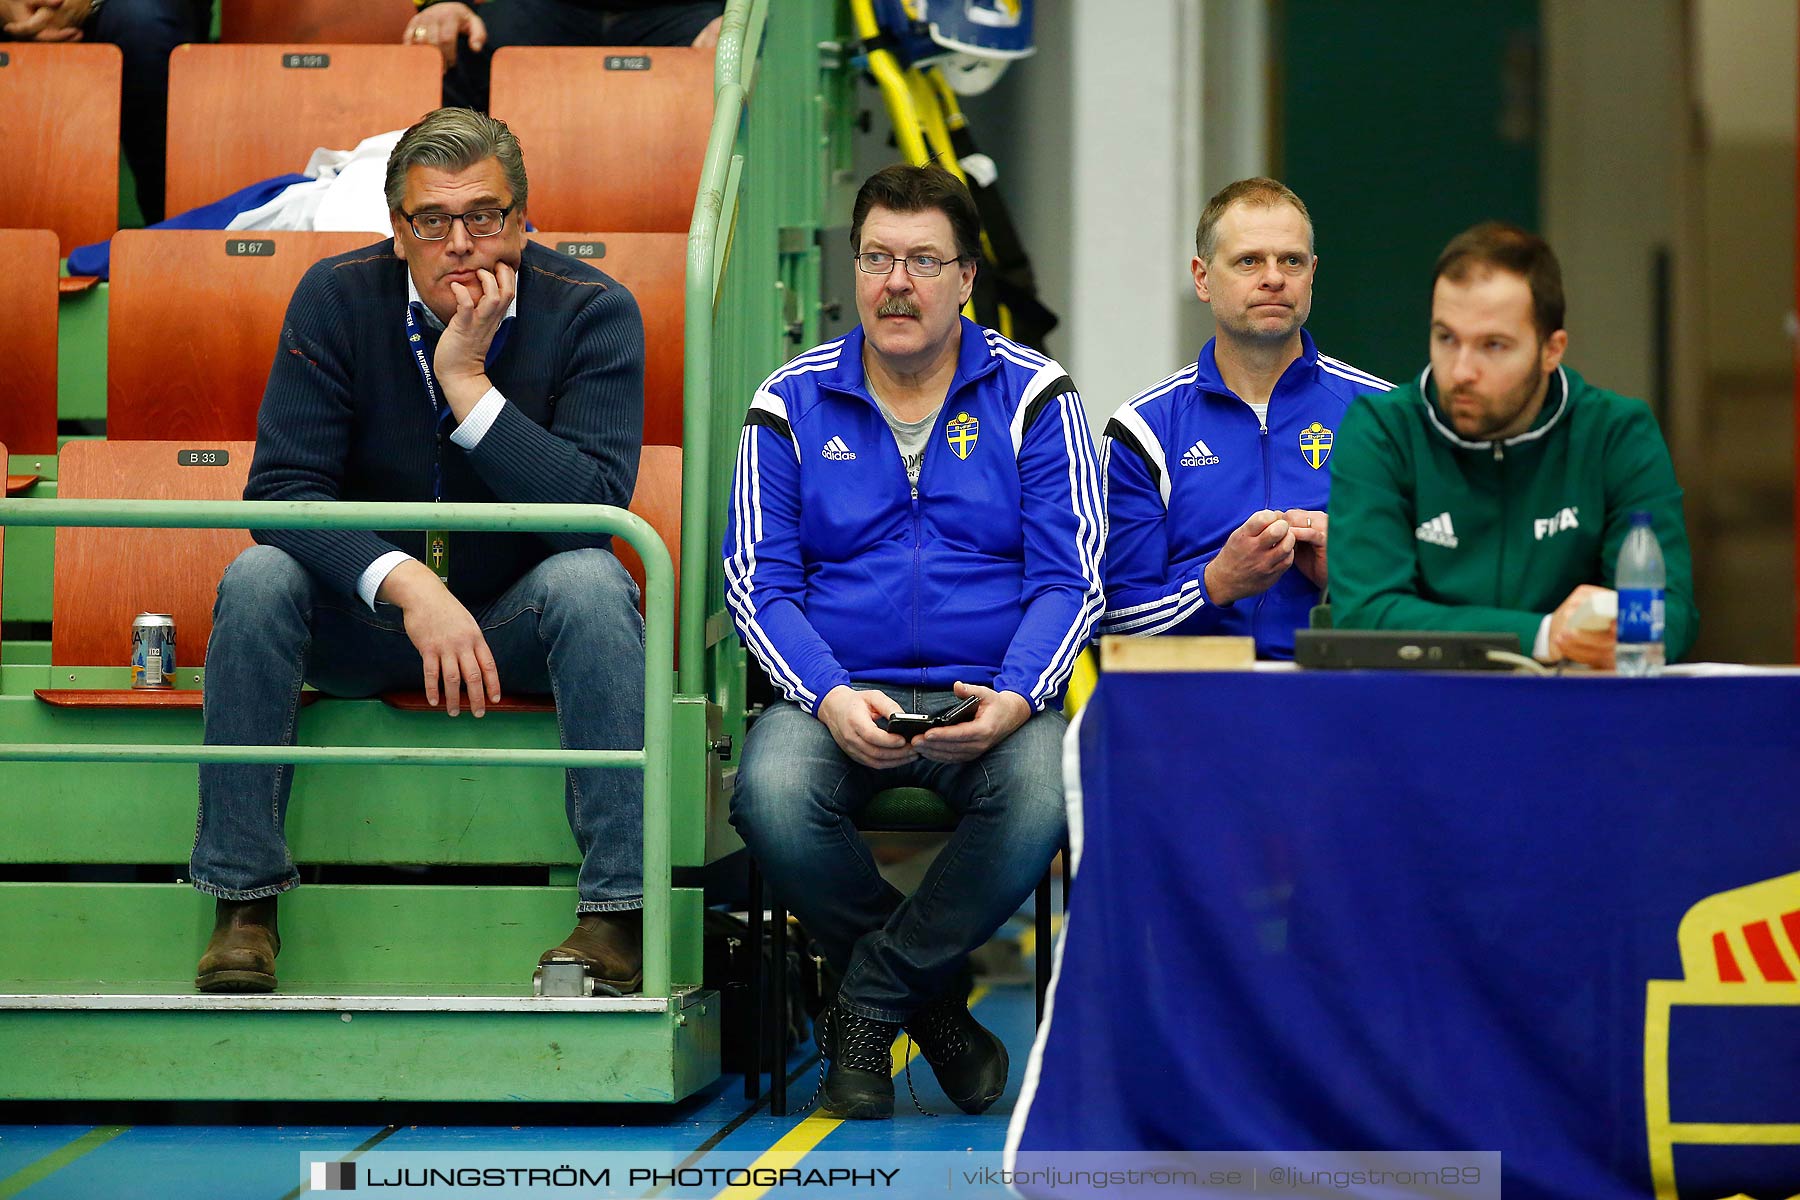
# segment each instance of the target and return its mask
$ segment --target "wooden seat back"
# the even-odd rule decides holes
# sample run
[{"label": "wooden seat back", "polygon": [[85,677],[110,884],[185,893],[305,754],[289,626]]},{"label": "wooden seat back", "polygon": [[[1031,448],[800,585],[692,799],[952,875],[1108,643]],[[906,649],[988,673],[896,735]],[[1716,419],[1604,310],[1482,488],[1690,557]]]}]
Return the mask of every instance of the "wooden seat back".
[{"label": "wooden seat back", "polygon": [[690,224],[712,118],[714,55],[711,49],[550,47],[507,46],[495,52],[492,65],[490,113],[510,126],[525,149],[531,182],[528,210],[533,223],[544,229],[603,229],[618,232],[686,232]]},{"label": "wooden seat back", "polygon": [[55,454],[57,441],[58,281],[59,242],[55,233],[46,229],[0,229],[0,261],[6,264],[10,278],[0,322],[0,396],[0,439],[22,454]]},{"label": "wooden seat back", "polygon": [[[133,618],[141,612],[169,612],[176,621],[179,666],[183,671],[203,664],[217,585],[226,567],[252,542],[246,530],[65,528],[56,530],[51,661],[57,666],[123,666],[128,662]],[[66,444],[60,457],[58,494],[61,499],[241,500],[253,455],[253,442],[217,441],[201,447],[190,441],[77,441]],[[181,465],[177,455],[186,450],[224,451],[229,460],[221,465]]]},{"label": "wooden seat back", "polygon": [[303,170],[315,148],[349,149],[370,136],[410,126],[441,103],[442,58],[433,47],[409,45],[331,45],[182,45],[170,56],[166,201],[170,215],[212,202],[260,180]]},{"label": "wooden seat back", "polygon": [[117,46],[98,44],[55,45],[0,41],[0,163],[4,163],[5,186],[0,188],[0,227],[54,229],[64,255],[73,247],[110,238],[118,227],[119,146],[122,57]]},{"label": "wooden seat back", "polygon": [[598,233],[536,232],[530,236],[547,247],[587,261],[625,285],[636,300],[643,320],[645,340],[644,423],[644,445],[678,446],[683,442],[682,413],[683,407],[686,235],[682,233]]},{"label": "wooden seat back", "polygon": [[372,244],[376,235],[356,232],[231,232],[186,230],[124,230],[114,239],[108,337],[108,436],[114,440],[179,439],[248,440],[255,438],[257,415],[292,294],[306,270],[322,258]]}]

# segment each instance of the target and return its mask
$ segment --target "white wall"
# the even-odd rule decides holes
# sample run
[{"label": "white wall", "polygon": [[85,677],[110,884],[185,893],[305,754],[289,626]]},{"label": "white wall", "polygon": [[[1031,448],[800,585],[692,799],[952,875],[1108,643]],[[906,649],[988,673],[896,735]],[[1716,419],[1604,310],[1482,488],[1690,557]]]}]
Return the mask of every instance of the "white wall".
[{"label": "white wall", "polygon": [[1646,399],[1654,386],[1652,255],[1658,245],[1674,246],[1679,232],[1681,179],[1687,148],[1687,94],[1682,75],[1684,33],[1681,0],[1545,0],[1542,11],[1545,54],[1545,133],[1541,178],[1542,230],[1562,261],[1568,298],[1571,365],[1601,386]]},{"label": "white wall", "polygon": [[1209,315],[1193,294],[1188,265],[1195,221],[1208,194],[1231,179],[1267,170],[1267,7],[1259,0],[1040,0],[1035,15],[1038,54],[1014,66],[993,93],[964,103],[979,141],[1000,164],[1002,185],[1036,269],[1041,295],[1065,322],[1051,337],[1051,349],[1081,388],[1097,429],[1116,406],[1192,358],[1211,329]]},{"label": "white wall", "polygon": [[1690,0],[1696,73],[1699,245],[1702,267],[1695,292],[1703,360],[1699,436],[1705,451],[1707,492],[1687,505],[1697,550],[1707,552],[1707,569],[1696,578],[1703,620],[1699,650],[1708,657],[1786,662],[1794,658],[1794,357],[1789,328],[1794,297],[1797,6],[1790,0]]},{"label": "white wall", "polygon": [[1079,59],[1069,81],[1073,102],[1071,138],[1071,331],[1065,342],[1070,366],[1097,417],[1176,367],[1182,358],[1177,314],[1189,284],[1185,267],[1187,215],[1180,210],[1182,168],[1194,169],[1196,132],[1180,129],[1184,81],[1178,74],[1181,28],[1175,4],[1140,0],[1125,20],[1112,4],[1074,3],[1068,14]]},{"label": "white wall", "polygon": [[1698,0],[1694,15],[1705,218],[1706,294],[1712,300],[1707,328],[1707,356],[1710,370],[1743,376],[1787,372],[1793,360],[1784,322],[1793,305],[1796,109],[1796,46],[1800,7],[1791,0]]},{"label": "white wall", "polygon": [[1791,0],[1697,0],[1694,9],[1694,30],[1699,69],[1699,92],[1709,137],[1730,140],[1793,140],[1795,136],[1797,26],[1800,22],[1800,8]]}]

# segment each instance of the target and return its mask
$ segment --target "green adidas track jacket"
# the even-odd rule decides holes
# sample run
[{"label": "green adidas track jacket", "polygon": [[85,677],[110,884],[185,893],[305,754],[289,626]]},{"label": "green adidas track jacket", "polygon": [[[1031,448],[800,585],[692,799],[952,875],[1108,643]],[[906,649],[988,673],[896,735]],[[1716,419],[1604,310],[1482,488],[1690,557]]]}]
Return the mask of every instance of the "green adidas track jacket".
[{"label": "green adidas track jacket", "polygon": [[1697,631],[1690,552],[1673,464],[1648,406],[1590,385],[1565,367],[1552,377],[1542,412],[1531,430],[1501,442],[1471,442],[1460,437],[1439,411],[1428,368],[1413,383],[1385,394],[1359,396],[1344,416],[1333,457],[1328,565],[1333,623],[1342,628],[1466,630],[1517,633],[1524,653],[1531,653],[1541,621],[1581,583],[1614,587],[1616,561],[1634,510],[1649,510],[1666,564],[1666,655],[1673,662],[1689,651]]}]

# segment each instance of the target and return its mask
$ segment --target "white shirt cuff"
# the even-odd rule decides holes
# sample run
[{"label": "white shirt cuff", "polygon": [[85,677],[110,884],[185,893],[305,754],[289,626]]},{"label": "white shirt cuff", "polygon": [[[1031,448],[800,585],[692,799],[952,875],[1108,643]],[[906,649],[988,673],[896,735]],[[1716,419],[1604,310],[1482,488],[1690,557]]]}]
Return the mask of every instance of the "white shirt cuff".
[{"label": "white shirt cuff", "polygon": [[374,609],[379,588],[394,568],[413,557],[402,551],[395,550],[384,553],[371,563],[359,577],[356,585],[357,593],[370,609]]},{"label": "white shirt cuff", "polygon": [[496,387],[491,386],[471,410],[468,415],[449,436],[452,443],[466,450],[474,449],[492,425],[505,405],[506,400]]},{"label": "white shirt cuff", "polygon": [[1553,662],[1549,644],[1552,615],[1546,615],[1542,620],[1539,627],[1531,656],[1541,662]]}]

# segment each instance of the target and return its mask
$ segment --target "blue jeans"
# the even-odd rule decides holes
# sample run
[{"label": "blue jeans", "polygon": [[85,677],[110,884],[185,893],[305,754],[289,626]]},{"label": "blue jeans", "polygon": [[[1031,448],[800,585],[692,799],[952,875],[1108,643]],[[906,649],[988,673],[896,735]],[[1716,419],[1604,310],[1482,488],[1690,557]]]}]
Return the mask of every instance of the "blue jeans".
[{"label": "blue jeans", "polygon": [[[354,697],[422,686],[422,665],[396,607],[382,602],[372,611],[359,599],[326,591],[294,557],[260,544],[241,553],[220,581],[206,663],[204,730],[207,745],[293,745],[303,680],[332,695]],[[643,747],[643,627],[633,582],[615,557],[606,550],[587,549],[554,554],[533,568],[497,600],[474,613],[498,667],[503,693],[553,692],[562,745],[573,749],[632,749]],[[221,898],[245,901],[277,895],[300,882],[282,832],[294,773],[292,765],[202,764],[199,774],[199,814],[189,874],[196,889]],[[584,768],[567,771],[565,810],[583,859],[578,879],[579,912],[596,912],[642,907],[642,776],[636,769]]]},{"label": "blue jeans", "polygon": [[[1061,747],[1066,722],[1060,712],[1041,712],[974,763],[945,764],[919,759],[902,767],[878,770],[855,763],[838,746],[824,723],[789,702],[772,705],[750,729],[731,804],[731,819],[771,883],[843,976],[838,1002],[851,1012],[875,1020],[899,1023],[950,986],[970,952],[987,941],[1033,891],[1061,844],[1066,826]],[[853,819],[876,793],[896,787],[929,787],[960,815],[954,831],[914,894],[906,898],[882,879]],[[881,686],[909,712],[937,712],[955,701],[951,692]]]}]

